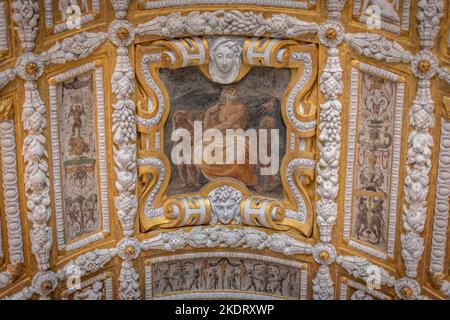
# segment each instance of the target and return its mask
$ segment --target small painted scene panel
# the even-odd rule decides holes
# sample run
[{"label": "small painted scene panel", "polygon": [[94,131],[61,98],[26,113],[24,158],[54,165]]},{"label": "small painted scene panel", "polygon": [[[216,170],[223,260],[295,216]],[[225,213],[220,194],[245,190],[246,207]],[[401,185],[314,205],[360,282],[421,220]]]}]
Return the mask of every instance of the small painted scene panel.
[{"label": "small painted scene panel", "polygon": [[390,80],[366,73],[361,72],[361,80],[358,116],[358,122],[355,163],[353,210],[354,214],[353,220],[352,237],[386,251],[386,239],[387,235],[392,163],[395,109],[395,101],[396,85]]},{"label": "small painted scene panel", "polygon": [[73,241],[99,229],[99,192],[97,174],[95,117],[93,77],[93,73],[85,73],[61,84],[61,106],[59,110],[60,144],[62,171],[62,187],[66,241]]},{"label": "small painted scene panel", "polygon": [[[256,140],[257,150],[262,149],[272,159],[277,158],[280,164],[285,152],[286,128],[281,116],[281,100],[290,80],[290,71],[286,69],[262,68],[253,68],[241,81],[228,85],[224,85],[209,81],[197,67],[190,67],[176,70],[161,69],[160,74],[170,97],[170,114],[165,126],[165,139],[164,144],[165,152],[171,162],[172,174],[167,193],[171,195],[197,192],[201,187],[210,181],[224,177],[233,178],[242,182],[253,192],[271,197],[281,198],[283,193],[278,165],[273,164],[277,161],[262,162],[257,152],[250,153],[251,142],[249,138],[244,142],[235,140],[232,145],[226,141],[227,129],[243,129],[246,133],[248,129],[254,129],[258,138]],[[194,146],[200,142],[204,154],[214,146],[215,139],[199,141],[195,139],[195,129],[200,127],[205,135],[211,129],[216,129],[223,134],[222,164],[210,164],[203,158],[198,160],[198,154],[194,154]],[[172,150],[180,140],[172,139],[172,134],[181,128],[186,129],[191,137],[192,164],[174,164],[172,157]],[[244,164],[236,159],[229,164],[226,146],[242,150],[242,160],[245,156]],[[270,167],[275,170],[261,174],[263,168]],[[259,139],[260,132],[266,132],[266,139]],[[274,153],[272,158],[272,138],[274,146]],[[235,151],[236,157],[239,151]]]}]

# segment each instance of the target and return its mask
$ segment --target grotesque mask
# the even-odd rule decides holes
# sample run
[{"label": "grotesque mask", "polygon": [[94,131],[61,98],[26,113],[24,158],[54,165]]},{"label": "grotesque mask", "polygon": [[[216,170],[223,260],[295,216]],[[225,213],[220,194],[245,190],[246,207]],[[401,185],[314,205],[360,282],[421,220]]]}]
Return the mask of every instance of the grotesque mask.
[{"label": "grotesque mask", "polygon": [[208,195],[210,201],[212,206],[213,215],[211,219],[211,223],[216,223],[219,221],[224,224],[228,224],[233,221],[239,224],[241,223],[240,212],[240,203],[242,199],[242,193],[228,186],[224,186],[214,190]]}]

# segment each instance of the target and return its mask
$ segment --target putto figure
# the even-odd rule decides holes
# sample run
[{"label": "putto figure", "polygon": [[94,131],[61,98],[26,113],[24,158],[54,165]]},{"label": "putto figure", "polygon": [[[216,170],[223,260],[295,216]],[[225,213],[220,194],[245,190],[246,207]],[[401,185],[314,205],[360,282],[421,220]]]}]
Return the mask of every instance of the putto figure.
[{"label": "putto figure", "polygon": [[[195,153],[195,162],[200,164],[201,171],[208,180],[213,180],[222,177],[227,177],[234,178],[250,186],[257,184],[257,178],[252,165],[256,163],[256,159],[252,161],[251,156],[255,156],[256,152],[252,153],[248,141],[240,139],[231,139],[230,141],[217,139],[205,139],[203,134],[203,141],[195,141],[195,143],[203,143],[203,149],[215,150],[214,153],[217,158],[221,158],[218,155],[221,150],[223,155],[227,155],[227,150],[236,150],[236,159],[231,159],[237,163],[229,164],[225,164],[221,163],[221,159],[217,162],[210,159],[199,159]],[[205,129],[218,129],[221,133],[226,135],[227,129],[240,129],[244,130],[247,126],[247,108],[238,97],[238,90],[234,87],[226,87],[221,94],[220,101],[207,109],[203,122]],[[242,153],[243,159],[239,158]]]},{"label": "putto figure", "polygon": [[209,66],[209,73],[213,81],[222,84],[229,84],[233,82],[237,79],[241,65],[242,46],[235,40],[228,38],[219,38],[214,44],[211,50]]},{"label": "putto figure", "polygon": [[81,129],[83,124],[82,115],[86,116],[85,112],[84,107],[79,104],[74,105],[76,106],[71,106],[70,112],[69,113],[67,119],[69,119],[73,116],[72,131],[72,137],[81,137]]},{"label": "putto figure", "polygon": [[233,221],[238,224],[241,224],[240,209],[240,205],[242,198],[242,193],[232,188],[227,186],[222,187],[218,188],[209,193],[208,197],[211,203],[212,207],[212,212],[211,223],[214,224],[218,221],[224,224],[228,224]]}]

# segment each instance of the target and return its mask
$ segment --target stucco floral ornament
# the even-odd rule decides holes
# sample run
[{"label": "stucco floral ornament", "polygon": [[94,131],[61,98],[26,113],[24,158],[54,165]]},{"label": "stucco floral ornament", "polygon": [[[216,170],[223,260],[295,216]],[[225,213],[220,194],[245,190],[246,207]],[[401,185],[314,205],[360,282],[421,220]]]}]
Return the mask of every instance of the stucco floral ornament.
[{"label": "stucco floral ornament", "polygon": [[406,234],[401,235],[401,239],[402,247],[401,253],[404,261],[407,275],[411,277],[417,277],[417,269],[419,261],[421,260],[424,249],[424,241],[421,237],[414,233],[411,232]]},{"label": "stucco floral ornament", "polygon": [[36,38],[38,31],[39,9],[39,1],[25,0],[14,0],[12,3],[12,7],[13,13],[12,18],[17,26],[15,29],[16,30],[23,47],[26,52],[31,51],[35,46],[34,42]]},{"label": "stucco floral ornament", "polygon": [[425,0],[421,0],[419,3],[421,10],[417,13],[419,21],[422,21],[426,19],[436,19],[438,24],[439,23],[438,10],[436,4],[432,1]]},{"label": "stucco floral ornament", "polygon": [[419,79],[423,80],[427,80],[433,78],[437,74],[438,68],[438,60],[433,54],[426,50],[424,50],[415,56],[411,63],[411,67],[412,71]]},{"label": "stucco floral ornament", "polygon": [[319,226],[322,241],[327,242],[331,241],[331,232],[336,220],[337,216],[337,204],[331,200],[327,199],[321,199],[316,203],[317,217],[316,221]]},{"label": "stucco floral ornament", "polygon": [[[27,27],[33,27],[37,26],[37,19],[35,16],[39,9],[37,4],[30,1],[14,1],[12,6],[14,10],[13,18],[18,24],[27,22]],[[36,20],[32,24],[31,22],[32,18]]]},{"label": "stucco floral ornament", "polygon": [[[136,137],[136,127],[134,121],[132,121],[135,108],[133,101],[129,100],[120,100],[112,106],[115,110],[112,117],[113,121],[113,126],[112,130],[114,134],[113,139],[116,144],[124,144],[130,141],[135,141]],[[117,85],[118,91],[126,90],[123,86]]]},{"label": "stucco floral ornament", "polygon": [[35,275],[33,279],[31,284],[32,288],[35,293],[40,295],[42,299],[48,298],[48,294],[49,295],[56,289],[57,285],[57,275],[53,272],[50,271],[46,272],[40,272]]},{"label": "stucco floral ornament", "polygon": [[345,33],[344,41],[347,43],[360,54],[369,57],[371,57],[379,61],[384,59],[388,62],[399,62],[410,63],[414,56],[408,51],[403,48],[400,44],[395,41],[391,41],[387,39],[382,35],[365,32],[366,33]]},{"label": "stucco floral ornament", "polygon": [[42,60],[39,56],[32,53],[26,53],[21,56],[18,60],[16,64],[16,71],[18,76],[24,80],[33,81],[37,80],[41,76],[43,72],[44,65]]},{"label": "stucco floral ornament", "polygon": [[340,23],[332,21],[327,21],[321,25],[318,30],[318,36],[321,43],[328,47],[335,47],[339,45],[344,40],[345,32],[343,27]]},{"label": "stucco floral ornament", "polygon": [[318,263],[322,265],[329,265],[335,261],[336,257],[336,251],[334,247],[332,245],[328,244],[318,243],[313,247],[312,251],[314,260]]},{"label": "stucco floral ornament", "polygon": [[137,207],[137,201],[135,196],[130,196],[123,194],[115,199],[116,206],[118,211],[118,215],[122,222],[124,226],[125,230],[132,230],[134,225],[134,218],[136,213]]},{"label": "stucco floral ornament", "polygon": [[135,34],[135,29],[133,25],[129,22],[125,20],[116,20],[111,23],[108,33],[110,39],[116,46],[123,47],[129,46],[133,42]]},{"label": "stucco floral ornament", "polygon": [[431,49],[434,45],[434,41],[439,31],[440,20],[444,15],[444,1],[440,0],[420,0],[418,3],[417,19],[418,23],[417,28],[419,32],[421,46],[424,48]]},{"label": "stucco floral ornament", "polygon": [[125,18],[127,14],[127,10],[129,5],[130,0],[112,0],[110,1],[115,11],[115,15],[117,19],[123,19]]},{"label": "stucco floral ornament", "polygon": [[119,243],[117,247],[118,251],[118,256],[124,260],[131,260],[137,258],[139,255],[141,250],[140,243],[137,239],[133,238],[123,238]]},{"label": "stucco floral ornament", "polygon": [[[377,41],[372,41],[367,47],[364,51],[364,55],[368,56],[372,56],[379,60],[380,60],[384,57],[386,53],[396,50],[399,52],[401,57],[404,58],[401,60],[409,62],[408,59],[407,53],[403,53],[402,50],[403,48],[400,47],[397,42],[389,42],[386,38],[382,37]],[[389,59],[394,60],[392,57]]]},{"label": "stucco floral ornament", "polygon": [[[433,127],[435,122],[434,110],[434,106],[431,95],[422,95],[416,98],[413,102],[410,113],[410,123],[415,126],[417,130],[411,133],[409,143],[411,146],[411,151],[408,155],[408,161],[416,161],[420,165],[425,165],[428,167],[432,167],[429,165],[431,153],[431,148],[433,145],[432,137],[425,131]],[[429,88],[423,88],[423,81],[419,81],[419,89],[429,92]]]},{"label": "stucco floral ornament", "polygon": [[406,278],[399,279],[395,284],[395,291],[398,297],[404,300],[414,300],[421,299],[421,289],[420,285],[414,280],[409,278],[404,277]]}]

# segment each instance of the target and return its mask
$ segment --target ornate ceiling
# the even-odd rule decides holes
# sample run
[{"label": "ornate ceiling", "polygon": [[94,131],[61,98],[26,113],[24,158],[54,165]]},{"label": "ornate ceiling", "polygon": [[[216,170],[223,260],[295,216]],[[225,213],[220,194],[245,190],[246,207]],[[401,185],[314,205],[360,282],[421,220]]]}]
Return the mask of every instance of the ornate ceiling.
[{"label": "ornate ceiling", "polygon": [[[448,299],[450,295],[448,231],[450,184],[450,54],[449,1],[440,0],[277,0],[182,0],[44,0],[0,0],[0,298],[11,299],[343,299]],[[245,148],[240,162],[209,162],[205,155],[216,159],[240,146]],[[242,134],[238,137],[216,146],[230,128]]]}]

